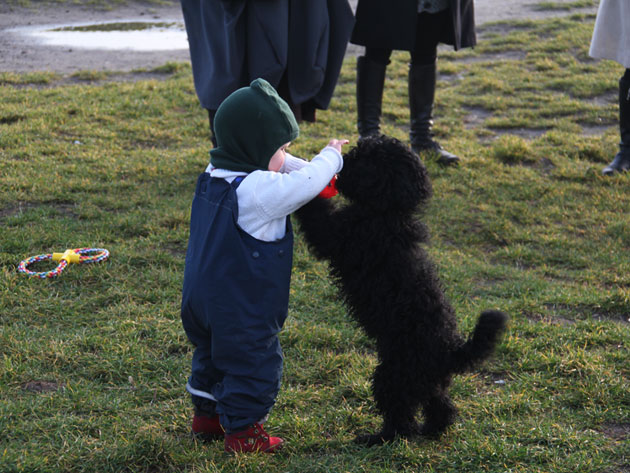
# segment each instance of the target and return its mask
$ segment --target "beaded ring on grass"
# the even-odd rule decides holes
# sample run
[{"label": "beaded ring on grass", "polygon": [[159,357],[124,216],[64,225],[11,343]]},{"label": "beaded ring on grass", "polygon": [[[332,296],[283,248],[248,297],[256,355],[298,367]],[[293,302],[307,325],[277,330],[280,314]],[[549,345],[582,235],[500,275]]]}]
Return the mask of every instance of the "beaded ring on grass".
[{"label": "beaded ring on grass", "polygon": [[[98,248],[78,248],[76,249],[69,249],[62,253],[44,254],[28,258],[19,263],[18,272],[22,273],[30,277],[35,277],[43,279],[57,277],[66,268],[69,263],[94,263],[106,260],[109,256],[109,250]],[[51,259],[54,261],[59,261],[59,263],[53,270],[44,272],[35,272],[28,269],[30,265],[37,262]]]}]

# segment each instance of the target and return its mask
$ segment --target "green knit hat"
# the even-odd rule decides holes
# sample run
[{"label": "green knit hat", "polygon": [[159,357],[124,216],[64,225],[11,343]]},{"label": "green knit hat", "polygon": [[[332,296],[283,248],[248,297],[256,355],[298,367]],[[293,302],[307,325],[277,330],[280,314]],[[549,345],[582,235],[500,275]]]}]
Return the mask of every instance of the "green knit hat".
[{"label": "green knit hat", "polygon": [[226,98],[219,107],[214,118],[214,131],[218,146],[210,151],[212,165],[217,168],[247,172],[258,170],[267,170],[269,162],[274,153],[284,144],[297,138],[299,130],[295,117],[287,103],[281,99],[274,88],[265,79],[256,79],[249,86],[239,89]]}]

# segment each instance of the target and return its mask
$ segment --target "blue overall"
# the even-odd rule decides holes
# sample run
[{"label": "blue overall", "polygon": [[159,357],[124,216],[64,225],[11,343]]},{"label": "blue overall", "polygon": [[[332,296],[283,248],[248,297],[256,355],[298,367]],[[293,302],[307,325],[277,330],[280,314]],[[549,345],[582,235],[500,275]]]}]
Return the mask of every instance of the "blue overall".
[{"label": "blue overall", "polygon": [[189,384],[190,389],[216,401],[221,423],[228,432],[237,431],[265,417],[274,405],[279,388],[282,372],[283,358],[278,336],[287,315],[292,262],[293,234],[290,220],[287,216],[286,236],[275,242],[260,241],[237,226],[238,206],[236,190],[242,179],[237,178],[231,184],[223,179],[215,178],[204,172],[199,177],[192,206],[189,243],[186,258],[181,315],[186,334],[195,347]]}]

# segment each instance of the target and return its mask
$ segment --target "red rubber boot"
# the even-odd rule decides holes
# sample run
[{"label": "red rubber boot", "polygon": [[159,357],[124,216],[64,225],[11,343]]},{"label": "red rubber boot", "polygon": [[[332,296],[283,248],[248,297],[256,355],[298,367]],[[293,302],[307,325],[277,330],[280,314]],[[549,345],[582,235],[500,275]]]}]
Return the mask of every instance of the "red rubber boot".
[{"label": "red rubber boot", "polygon": [[193,435],[201,440],[208,441],[216,440],[224,438],[225,433],[223,428],[220,424],[218,415],[210,417],[195,414],[193,418],[192,429]]},{"label": "red rubber boot", "polygon": [[253,452],[274,453],[281,448],[284,442],[283,438],[275,437],[270,437],[260,423],[255,423],[245,430],[231,434],[225,434],[225,452]]}]

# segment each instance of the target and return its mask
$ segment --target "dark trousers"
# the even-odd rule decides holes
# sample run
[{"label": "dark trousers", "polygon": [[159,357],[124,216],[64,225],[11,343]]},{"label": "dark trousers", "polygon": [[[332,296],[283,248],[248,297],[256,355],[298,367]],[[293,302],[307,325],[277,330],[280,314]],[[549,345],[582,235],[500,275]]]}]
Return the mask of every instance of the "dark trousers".
[{"label": "dark trousers", "polygon": [[283,358],[278,336],[287,315],[292,263],[293,235],[290,220],[287,219],[286,236],[279,240],[270,242],[258,240],[237,226],[238,206],[236,191],[240,181],[235,179],[231,184],[222,179],[214,178],[204,172],[199,177],[191,210],[189,243],[187,251],[182,294],[181,317],[185,332],[195,347],[192,362],[192,370],[188,384],[196,408],[206,415],[219,414],[221,424],[228,433],[241,430],[265,417],[274,405],[281,381]]},{"label": "dark trousers", "polygon": [[[451,19],[451,14],[450,9],[433,14],[424,12],[418,14],[414,49],[410,52],[411,56],[411,63],[415,65],[426,65],[435,63],[437,56],[437,47],[442,33],[448,26]],[[392,50],[383,48],[371,48],[366,48],[365,56],[377,63],[386,65],[389,64]]]}]

